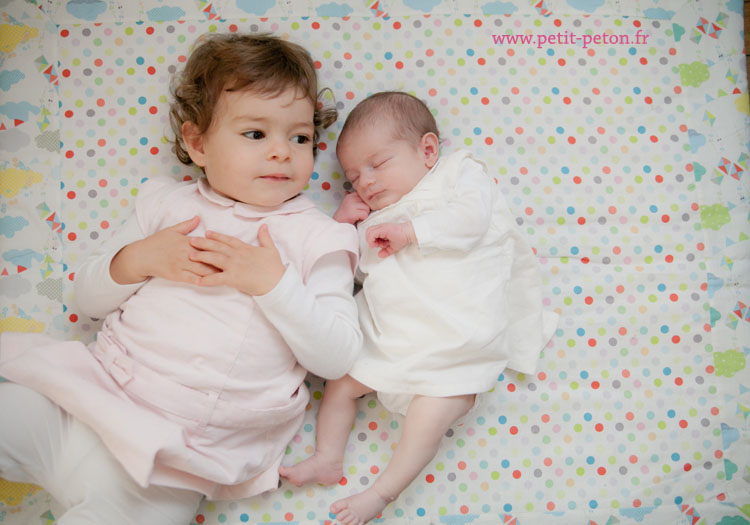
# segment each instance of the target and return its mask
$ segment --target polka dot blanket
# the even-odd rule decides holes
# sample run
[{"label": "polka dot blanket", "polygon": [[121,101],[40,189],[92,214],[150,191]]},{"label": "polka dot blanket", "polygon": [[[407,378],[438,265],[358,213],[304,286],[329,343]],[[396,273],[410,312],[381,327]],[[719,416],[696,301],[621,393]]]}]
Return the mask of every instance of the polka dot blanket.
[{"label": "polka dot blanket", "polygon": [[[167,175],[179,181],[199,174],[177,163],[171,150],[167,110],[169,77],[184,62],[196,37],[207,32],[273,32],[308,48],[341,118],[322,135],[314,174],[304,192],[331,215],[348,188],[335,157],[336,140],[346,114],[369,93],[404,89],[424,100],[433,111],[443,137],[443,152],[466,147],[486,162],[542,268],[545,303],[562,317],[534,375],[501,374],[485,405],[447,432],[437,456],[375,522],[390,524],[749,524],[750,516],[750,378],[747,365],[750,344],[749,111],[741,0],[650,0],[304,0],[4,0],[0,10],[0,331],[43,332],[62,339],[92,340],[99,324],[76,310],[71,292],[76,266],[131,214],[139,186],[148,178]],[[279,489],[247,500],[202,503],[195,524],[330,523],[329,504],[372,485],[392,455],[404,422],[369,396],[360,400],[341,481],[332,487],[280,485]],[[61,506],[41,488],[0,481],[0,524],[54,524]],[[312,454],[322,380],[308,378],[312,397],[303,425],[287,448],[284,464],[292,464]]]}]

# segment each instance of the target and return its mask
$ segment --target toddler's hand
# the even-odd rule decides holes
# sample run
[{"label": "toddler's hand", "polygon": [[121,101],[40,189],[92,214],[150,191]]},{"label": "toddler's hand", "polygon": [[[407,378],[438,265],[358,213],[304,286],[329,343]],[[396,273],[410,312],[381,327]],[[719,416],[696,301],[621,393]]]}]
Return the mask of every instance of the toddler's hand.
[{"label": "toddler's hand", "polygon": [[264,295],[273,289],[281,279],[285,271],[285,267],[269,233],[267,225],[262,225],[258,232],[259,246],[250,245],[234,237],[214,232],[207,232],[205,238],[195,237],[191,239],[191,245],[200,251],[192,253],[191,260],[218,268],[217,272],[206,276],[199,280],[201,286],[227,285],[249,295]]},{"label": "toddler's hand", "polygon": [[366,240],[371,248],[380,248],[378,253],[379,257],[384,258],[396,253],[411,243],[416,243],[416,236],[411,221],[407,223],[386,223],[373,226],[368,228],[366,232]]},{"label": "toddler's hand", "polygon": [[370,212],[369,206],[361,199],[357,193],[353,192],[347,194],[332,218],[338,222],[353,224],[367,218]]},{"label": "toddler's hand", "polygon": [[201,278],[216,272],[216,268],[201,262],[192,261],[189,256],[195,251],[191,246],[188,234],[194,230],[200,222],[199,216],[193,218],[162,230],[124,247],[115,255],[110,264],[110,273],[114,281],[120,284],[129,284],[141,282],[151,277],[159,277],[172,281],[198,284]]}]

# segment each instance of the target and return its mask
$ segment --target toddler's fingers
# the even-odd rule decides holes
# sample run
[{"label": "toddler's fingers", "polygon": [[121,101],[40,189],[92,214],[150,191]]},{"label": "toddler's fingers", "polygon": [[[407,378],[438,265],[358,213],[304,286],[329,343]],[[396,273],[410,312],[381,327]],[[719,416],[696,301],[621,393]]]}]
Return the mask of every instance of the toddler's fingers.
[{"label": "toddler's fingers", "polygon": [[216,286],[225,285],[224,280],[225,274],[222,272],[217,272],[200,278],[198,284],[200,286]]},{"label": "toddler's fingers", "polygon": [[195,216],[190,219],[174,225],[166,229],[174,231],[181,234],[186,235],[191,232],[197,227],[200,222],[200,218],[197,216]]},{"label": "toddler's fingers", "polygon": [[210,239],[203,237],[190,237],[189,242],[192,247],[197,249],[201,251],[207,251],[222,252],[226,249],[227,245],[221,241]]},{"label": "toddler's fingers", "polygon": [[246,243],[235,237],[217,232],[213,231],[206,231],[206,238],[209,239],[214,240],[232,247],[236,248],[240,247]]},{"label": "toddler's fingers", "polygon": [[227,259],[227,257],[221,253],[214,251],[200,251],[192,253],[189,258],[192,262],[203,263],[206,265],[211,266],[219,270],[223,269]]},{"label": "toddler's fingers", "polygon": [[214,266],[200,262],[192,261],[187,269],[190,272],[200,277],[204,277],[211,274],[219,272],[220,270]]},{"label": "toddler's fingers", "polygon": [[269,231],[268,225],[264,224],[259,228],[258,235],[258,241],[260,246],[266,248],[274,248],[275,250],[275,245]]}]

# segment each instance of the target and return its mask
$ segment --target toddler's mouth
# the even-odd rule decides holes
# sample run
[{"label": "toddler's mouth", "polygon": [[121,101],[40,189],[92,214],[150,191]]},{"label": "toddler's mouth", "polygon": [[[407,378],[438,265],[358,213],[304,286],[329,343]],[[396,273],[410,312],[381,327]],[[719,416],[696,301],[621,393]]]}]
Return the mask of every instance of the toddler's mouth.
[{"label": "toddler's mouth", "polygon": [[290,177],[286,176],[288,175],[281,174],[270,174],[260,177],[265,180],[276,181],[284,181],[289,180]]}]

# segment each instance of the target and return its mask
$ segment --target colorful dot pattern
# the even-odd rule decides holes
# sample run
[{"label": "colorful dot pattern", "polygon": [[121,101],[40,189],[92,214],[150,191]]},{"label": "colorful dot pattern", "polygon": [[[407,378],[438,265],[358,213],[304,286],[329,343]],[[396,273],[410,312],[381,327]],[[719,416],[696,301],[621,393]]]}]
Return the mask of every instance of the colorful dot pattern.
[{"label": "colorful dot pattern", "polygon": [[[748,100],[742,41],[741,3],[650,0],[633,5],[603,0],[462,3],[448,0],[415,0],[324,2],[136,2],[73,1],[12,3],[3,7],[0,91],[0,201],[2,330],[46,332],[59,337],[92,340],[99,324],[76,310],[71,285],[77,264],[130,215],[139,185],[147,178],[168,175],[178,180],[198,175],[172,158],[167,111],[169,78],[184,61],[196,36],[209,31],[270,31],[306,45],[316,60],[322,85],[332,89],[325,102],[337,106],[341,119],[321,135],[320,152],[306,193],[325,211],[332,214],[348,187],[335,158],[336,139],[346,114],[369,93],[389,89],[406,90],[423,99],[433,111],[441,131],[443,152],[468,147],[484,160],[541,264],[546,305],[563,315],[535,375],[503,374],[479,407],[447,433],[437,456],[401,496],[388,506],[377,523],[750,523],[749,381],[745,364],[750,350],[748,135]],[[193,523],[331,523],[328,507],[333,501],[369,487],[388,464],[404,423],[369,396],[360,401],[340,483],[332,487],[281,485],[277,491],[242,501],[203,503]],[[650,36],[646,45],[497,45],[492,36],[566,33]],[[0,500],[0,523],[51,523],[59,509],[38,494],[21,504]],[[284,463],[298,462],[314,452],[315,416],[324,389],[321,379],[310,377],[312,400],[302,427],[288,447]]]}]

